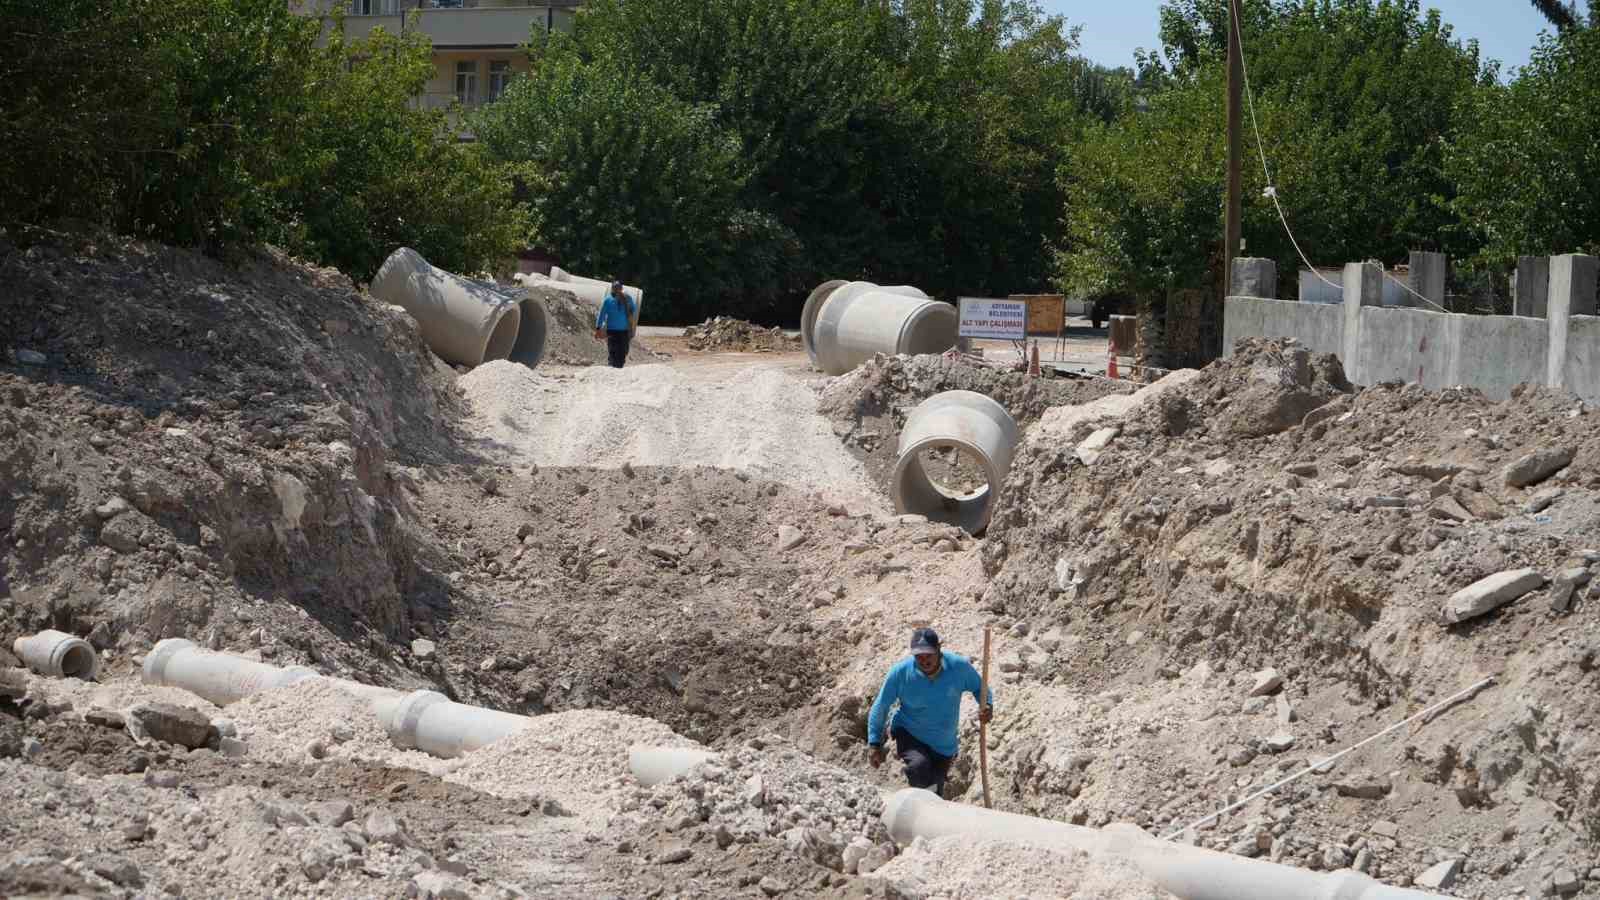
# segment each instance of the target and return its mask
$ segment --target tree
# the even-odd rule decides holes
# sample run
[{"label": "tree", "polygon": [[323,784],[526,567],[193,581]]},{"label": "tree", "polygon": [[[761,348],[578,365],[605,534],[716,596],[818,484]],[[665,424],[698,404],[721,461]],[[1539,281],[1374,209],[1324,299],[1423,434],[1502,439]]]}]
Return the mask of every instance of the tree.
[{"label": "tree", "polygon": [[1553,25],[1563,31],[1578,26],[1578,21],[1574,6],[1565,5],[1558,0],[1530,0],[1531,4]]},{"label": "tree", "polygon": [[1600,145],[1600,124],[1593,112],[1600,107],[1600,29],[1580,28],[1544,37],[1528,63],[1508,86],[1490,82],[1462,102],[1461,131],[1450,149],[1446,170],[1459,189],[1453,204],[1467,234],[1482,243],[1476,263],[1501,271],[1515,263],[1515,256],[1600,251],[1600,162],[1594,149]]}]

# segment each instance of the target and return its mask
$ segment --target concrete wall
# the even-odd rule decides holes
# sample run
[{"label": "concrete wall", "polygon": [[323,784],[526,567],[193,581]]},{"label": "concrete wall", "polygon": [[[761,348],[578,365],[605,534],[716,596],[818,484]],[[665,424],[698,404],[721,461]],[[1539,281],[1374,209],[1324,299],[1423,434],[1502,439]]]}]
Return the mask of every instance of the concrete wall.
[{"label": "concrete wall", "polygon": [[1225,302],[1223,355],[1231,355],[1235,344],[1241,337],[1278,336],[1293,336],[1314,352],[1342,353],[1344,332],[1343,311],[1340,305],[1230,296]]},{"label": "concrete wall", "polygon": [[[1314,352],[1332,352],[1340,356],[1350,380],[1366,385],[1388,381],[1415,382],[1433,390],[1460,385],[1479,389],[1492,398],[1504,399],[1518,383],[1546,385],[1550,349],[1550,321],[1541,318],[1447,314],[1417,309],[1358,306],[1355,312],[1354,359],[1345,347],[1345,308],[1329,304],[1231,297],[1226,302],[1224,320],[1225,354],[1231,354],[1235,343],[1242,337],[1294,337]],[[1600,403],[1600,317],[1579,315],[1567,320],[1566,356],[1561,375],[1562,386],[1584,398]]]},{"label": "concrete wall", "polygon": [[1567,338],[1567,352],[1563,374],[1563,384],[1566,389],[1588,400],[1600,400],[1600,317],[1589,315],[1578,315],[1570,317]]}]

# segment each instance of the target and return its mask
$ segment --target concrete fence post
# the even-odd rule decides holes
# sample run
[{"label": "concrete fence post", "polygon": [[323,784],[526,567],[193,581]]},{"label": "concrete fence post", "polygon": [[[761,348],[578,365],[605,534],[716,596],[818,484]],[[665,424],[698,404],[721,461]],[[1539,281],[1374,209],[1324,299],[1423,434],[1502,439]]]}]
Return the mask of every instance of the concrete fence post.
[{"label": "concrete fence post", "polygon": [[1344,326],[1342,361],[1348,378],[1358,384],[1366,383],[1364,368],[1359,357],[1360,345],[1361,312],[1363,307],[1380,307],[1382,303],[1383,272],[1380,264],[1375,262],[1346,263],[1342,278],[1343,286]]},{"label": "concrete fence post", "polygon": [[1550,276],[1550,258],[1539,256],[1518,256],[1514,283],[1513,315],[1542,318],[1546,315]]},{"label": "concrete fence post", "polygon": [[1548,336],[1546,385],[1553,388],[1564,388],[1568,354],[1568,341],[1571,315],[1593,316],[1597,314],[1597,277],[1600,273],[1600,260],[1593,256],[1578,254],[1566,254],[1548,258]]},{"label": "concrete fence post", "polygon": [[1262,258],[1240,258],[1233,259],[1232,277],[1227,296],[1251,297],[1265,299],[1276,299],[1277,278],[1276,265],[1273,260]]},{"label": "concrete fence post", "polygon": [[1408,292],[1404,296],[1404,306],[1432,309],[1444,309],[1445,286],[1448,263],[1447,257],[1441,253],[1426,251],[1411,251],[1409,255],[1408,287],[1437,306],[1430,306]]}]

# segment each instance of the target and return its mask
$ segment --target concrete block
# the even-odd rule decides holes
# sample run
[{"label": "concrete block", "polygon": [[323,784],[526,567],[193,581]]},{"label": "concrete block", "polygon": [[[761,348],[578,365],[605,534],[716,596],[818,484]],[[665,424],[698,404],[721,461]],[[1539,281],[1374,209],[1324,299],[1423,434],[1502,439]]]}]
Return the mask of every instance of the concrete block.
[{"label": "concrete block", "polygon": [[1411,251],[1409,257],[1408,287],[1436,306],[1431,306],[1409,293],[1404,294],[1404,305],[1438,310],[1443,307],[1448,260],[1444,254],[1430,251]]},{"label": "concrete block", "polygon": [[1549,322],[1546,385],[1558,388],[1567,387],[1569,343],[1572,316],[1592,316],[1596,314],[1597,275],[1600,271],[1596,257],[1579,254],[1565,254],[1549,258],[1549,281],[1546,313]]},{"label": "concrete block", "polygon": [[1514,302],[1513,311],[1515,315],[1539,318],[1545,318],[1550,277],[1550,258],[1541,256],[1524,256],[1518,258],[1514,283]]},{"label": "concrete block", "polygon": [[1447,890],[1452,887],[1462,867],[1463,860],[1458,858],[1447,860],[1437,863],[1415,877],[1414,885],[1421,888],[1432,890]]},{"label": "concrete block", "polygon": [[1443,610],[1443,619],[1446,624],[1454,624],[1482,615],[1516,599],[1544,584],[1546,578],[1534,569],[1525,568],[1500,572],[1482,579],[1458,591],[1449,598]]},{"label": "concrete block", "polygon": [[1276,299],[1277,276],[1275,260],[1261,258],[1248,258],[1240,257],[1234,259],[1232,263],[1231,278],[1228,295],[1269,299]]},{"label": "concrete block", "polygon": [[1343,310],[1344,322],[1342,359],[1348,379],[1359,384],[1369,384],[1360,355],[1360,343],[1363,307],[1381,307],[1383,276],[1381,265],[1374,262],[1346,264],[1342,279],[1343,289]]}]

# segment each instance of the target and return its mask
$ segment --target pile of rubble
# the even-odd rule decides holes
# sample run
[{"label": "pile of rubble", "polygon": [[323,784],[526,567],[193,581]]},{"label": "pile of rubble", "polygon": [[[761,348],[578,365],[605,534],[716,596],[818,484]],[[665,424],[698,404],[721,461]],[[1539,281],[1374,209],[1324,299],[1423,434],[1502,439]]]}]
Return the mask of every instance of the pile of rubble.
[{"label": "pile of rubble", "polygon": [[699,325],[686,327],[683,334],[690,349],[698,351],[749,352],[792,352],[800,350],[802,345],[799,337],[788,335],[779,327],[763,328],[744,320],[718,315]]}]

